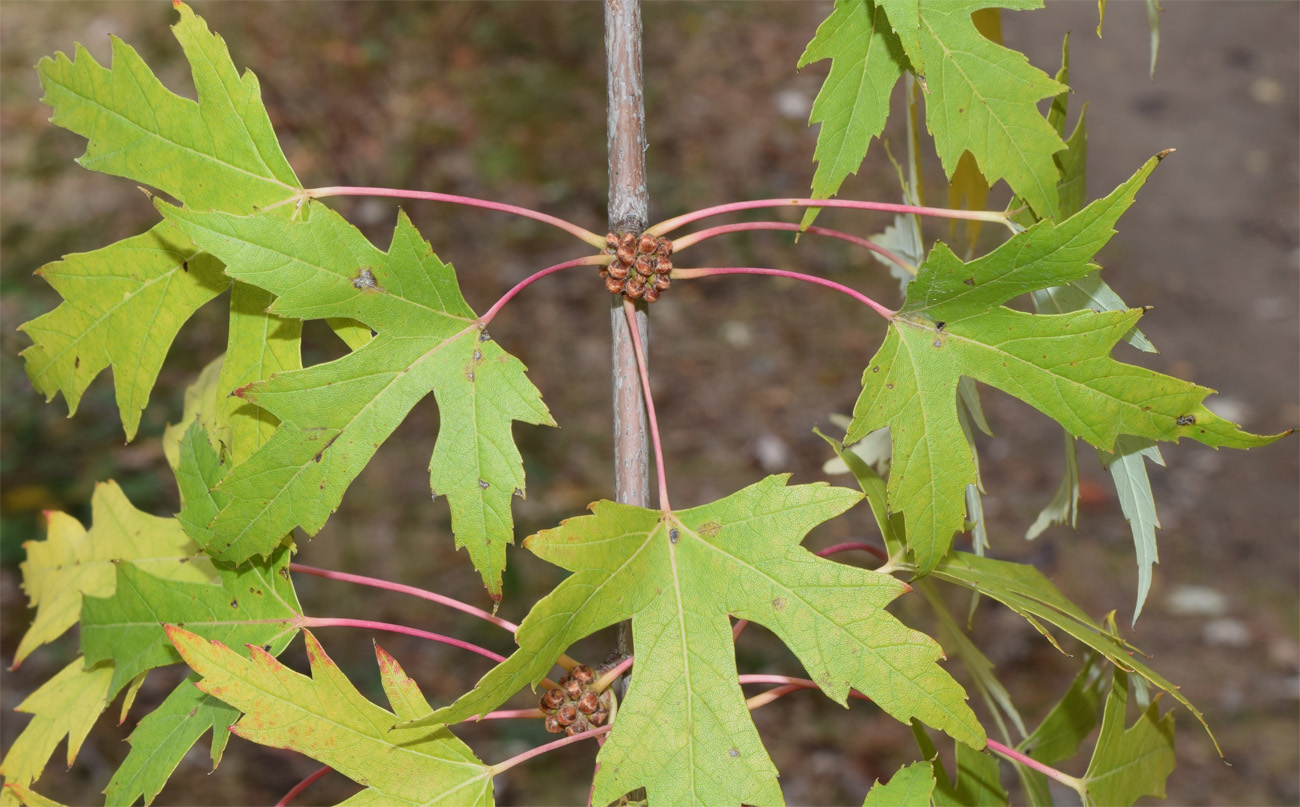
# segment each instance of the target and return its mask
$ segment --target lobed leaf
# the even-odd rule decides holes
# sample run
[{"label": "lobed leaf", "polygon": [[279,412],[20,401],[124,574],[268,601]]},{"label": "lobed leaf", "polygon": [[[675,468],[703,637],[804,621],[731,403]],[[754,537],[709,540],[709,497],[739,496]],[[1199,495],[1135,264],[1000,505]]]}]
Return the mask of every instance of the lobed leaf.
[{"label": "lobed leaf", "polygon": [[965,264],[939,243],[908,289],[908,300],[892,321],[888,336],[868,367],[845,443],[850,443],[881,427],[890,426],[894,450],[888,490],[890,510],[906,514],[908,541],[920,574],[931,572],[948,551],[953,535],[964,527],[963,490],[978,479],[974,458],[959,421],[956,404],[958,380],[966,376],[1013,394],[1061,423],[1069,433],[1109,452],[1121,433],[1172,442],[1186,436],[1211,446],[1246,447],[1265,444],[1281,437],[1250,435],[1209,411],[1201,402],[1212,390],[1109,358],[1112,348],[1135,324],[1142,311],[1104,312],[1082,311],[1053,316],[1031,315],[1001,305],[1018,295],[1068,281],[1093,271],[1088,261],[1114,233],[1112,227],[1160,159],[1156,156],[1116,191],[1063,222],[1041,221],[980,259]]},{"label": "lobed leaf", "polygon": [[230,502],[211,525],[215,539],[204,547],[215,557],[236,562],[272,551],[295,525],[316,534],[340,501],[345,489],[415,404],[432,391],[439,405],[441,424],[430,467],[432,491],[449,497],[457,546],[466,546],[492,596],[499,599],[506,544],[513,543],[512,496],[524,493],[524,469],[511,435],[512,421],[554,424],[521,363],[492,342],[461,295],[451,266],[442,263],[402,213],[388,254],[377,249],[354,227],[328,208],[320,207],[309,221],[197,212],[159,204],[165,216],[227,264],[228,274],[277,296],[268,312],[297,320],[346,318],[362,322],[378,336],[339,360],[276,376],[236,391],[240,399],[256,404],[283,423],[268,442],[230,472],[218,489]]},{"label": "lobed leaf", "polygon": [[602,501],[593,505],[593,513],[530,537],[525,544],[534,554],[575,573],[533,608],[516,635],[521,649],[486,675],[473,692],[411,725],[452,722],[496,707],[525,684],[537,684],[569,645],[598,629],[631,617],[637,656],[629,691],[600,757],[594,801],[605,804],[636,788],[645,786],[651,801],[772,804],[781,800],[774,769],[750,720],[737,680],[729,616],[754,621],[771,629],[787,644],[827,695],[842,704],[854,687],[901,721],[915,716],[970,745],[983,745],[985,735],[965,703],[965,693],[936,663],[941,651],[932,639],[902,626],[883,607],[907,588],[887,575],[818,558],[798,544],[811,527],[841,513],[862,498],[858,493],[821,484],[786,487],[786,477],[774,476],[710,505],[668,513]]},{"label": "lobed leaf", "polygon": [[164,633],[165,624],[184,624],[208,637],[225,641],[263,645],[277,655],[294,636],[301,610],[287,573],[289,550],[283,547],[265,561],[250,563],[237,568],[224,563],[218,564],[219,583],[186,583],[162,580],[128,563],[117,565],[116,589],[109,598],[85,597],[82,609],[82,649],[88,664],[110,659],[114,662],[112,692],[143,671],[181,661]]},{"label": "lobed leaf", "polygon": [[862,807],[929,807],[935,786],[935,778],[931,762],[917,762],[903,767],[891,777],[887,783],[876,782],[869,790]]},{"label": "lobed leaf", "polygon": [[1175,767],[1174,736],[1174,721],[1171,713],[1160,718],[1158,700],[1151,702],[1131,728],[1125,728],[1128,697],[1128,675],[1116,668],[1104,710],[1101,730],[1093,756],[1083,780],[1093,804],[1129,806],[1142,796],[1165,798],[1165,782]]},{"label": "lobed leaf", "polygon": [[93,597],[112,596],[116,585],[115,569],[125,560],[161,579],[187,583],[205,583],[215,578],[217,571],[173,520],[148,515],[134,508],[116,483],[110,481],[97,485],[92,496],[92,527],[88,531],[75,519],[61,512],[48,512],[47,539],[24,543],[28,559],[19,565],[30,604],[38,610],[15,654],[14,667],[18,666],[34,649],[59,637],[79,619],[83,595]]},{"label": "lobed leaf", "polygon": [[407,805],[492,805],[493,770],[479,761],[469,748],[446,729],[390,730],[397,719],[426,707],[413,683],[384,651],[377,649],[386,690],[397,713],[387,711],[365,699],[345,677],[310,632],[304,632],[312,677],[293,672],[260,648],[251,647],[248,659],[216,641],[209,641],[174,625],[166,629],[177,650],[202,679],[197,686],[203,691],[247,713],[230,731],[249,741],[303,753],[368,787],[347,803]]},{"label": "lobed leaf", "polygon": [[71,766],[96,719],[109,704],[113,669],[111,664],[88,665],[79,656],[15,707],[15,711],[34,715],[0,762],[0,771],[7,785],[27,786],[38,778],[58,745],[67,737],[66,765]]},{"label": "lobed leaf", "polygon": [[230,734],[229,727],[240,717],[238,710],[202,692],[195,685],[199,677],[192,675],[179,683],[161,704],[143,718],[128,738],[130,752],[115,772],[104,792],[108,804],[134,804],[142,797],[145,805],[151,804],[166,783],[171,774],[196,742],[210,730],[213,734],[209,753],[214,771],[219,762]]},{"label": "lobed leaf", "polygon": [[[190,205],[246,213],[293,196],[301,187],[276,141],[254,74],[239,75],[224,44],[186,4],[176,3],[181,20],[172,29],[191,66],[198,101],[184,98],[165,89],[132,47],[113,37],[111,68],[104,68],[79,44],[72,60],[60,53],[37,66],[53,122],[88,139],[87,150],[78,162],[87,168],[132,179],[157,188]],[[102,369],[112,366],[119,409],[128,440],[133,437],[167,351],[184,321],[229,285],[216,261],[194,249],[174,227],[162,222],[144,234],[45,266],[39,271],[65,299],[57,309],[22,326],[35,343],[23,352],[32,383],[50,399],[61,391],[73,414],[85,389]]]}]

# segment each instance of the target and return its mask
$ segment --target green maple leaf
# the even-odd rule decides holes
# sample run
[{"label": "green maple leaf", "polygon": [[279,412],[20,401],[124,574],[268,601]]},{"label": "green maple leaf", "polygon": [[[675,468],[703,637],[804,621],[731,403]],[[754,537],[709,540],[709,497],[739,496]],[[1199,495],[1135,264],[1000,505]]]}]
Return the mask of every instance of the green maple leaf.
[{"label": "green maple leaf", "polygon": [[965,702],[965,692],[938,665],[938,643],[899,624],[883,607],[908,588],[890,576],[821,559],[798,544],[809,529],[855,505],[861,494],[820,484],[786,487],[786,476],[773,476],[713,504],[669,513],[602,501],[593,506],[594,512],[528,538],[525,545],[538,556],[575,573],[531,610],[516,636],[521,648],[482,679],[472,693],[412,725],[452,722],[493,709],[525,685],[538,683],[570,644],[599,629],[631,617],[637,658],[627,699],[620,705],[614,729],[601,751],[593,803],[607,803],[643,785],[652,803],[770,804],[782,801],[775,771],[750,718],[737,680],[730,617],[753,620],[778,634],[826,694],[843,705],[851,687],[863,692],[888,713],[903,721],[916,717],[966,743],[982,746],[986,737]]},{"label": "green maple leaf", "polygon": [[[101,67],[79,44],[71,61],[64,55],[43,59],[37,67],[45,93],[44,102],[54,108],[53,122],[87,138],[87,150],[78,162],[88,168],[145,183],[191,205],[245,213],[293,196],[301,187],[277,143],[253,73],[238,74],[225,45],[187,5],[177,4],[180,20],[172,29],[190,64],[198,101],[171,93],[156,78],[134,49],[114,36],[112,68]],[[45,266],[39,271],[65,299],[57,309],[22,326],[35,343],[23,352],[30,381],[50,399],[61,391],[73,414],[86,387],[104,368],[112,365],[118,405],[128,440],[133,437],[167,351],[185,320],[229,285],[216,261],[194,249],[174,227],[162,222],[144,234]]]},{"label": "green maple leaf", "polygon": [[239,718],[239,711],[196,688],[197,676],[191,675],[179,683],[161,704],[143,718],[128,738],[131,750],[115,772],[104,792],[108,804],[135,804],[141,797],[148,806],[159,793],[176,767],[198,740],[211,729],[213,733],[210,754],[214,770],[219,762],[230,734],[228,727]]},{"label": "green maple leaf", "polygon": [[164,624],[183,624],[212,638],[234,643],[263,645],[277,655],[295,635],[301,610],[287,573],[289,550],[283,547],[264,562],[255,562],[236,568],[224,563],[217,564],[219,583],[182,583],[160,579],[128,563],[118,564],[115,590],[111,597],[82,599],[82,650],[89,664],[111,659],[114,663],[112,692],[143,671],[181,661],[164,632]]},{"label": "green maple leaf", "polygon": [[1091,805],[1131,805],[1140,797],[1148,795],[1165,799],[1165,782],[1175,768],[1174,723],[1172,712],[1160,718],[1158,700],[1153,700],[1131,727],[1125,728],[1128,699],[1128,675],[1116,668],[1103,713],[1102,726],[1092,758],[1083,779]]},{"label": "green maple leaf", "polygon": [[929,807],[936,782],[932,765],[928,762],[917,762],[903,767],[891,777],[887,783],[876,782],[871,788],[864,800],[863,807]]},{"label": "green maple leaf", "polygon": [[1185,436],[1211,446],[1250,447],[1280,438],[1251,435],[1208,410],[1201,402],[1212,390],[1114,360],[1108,354],[1135,325],[1143,311],[1094,312],[1087,310],[1052,316],[1027,314],[1001,305],[1016,296],[1076,279],[1096,269],[1088,261],[1113,235],[1113,225],[1158,162],[1155,157],[1113,193],[1059,224],[1045,219],[978,260],[965,264],[940,242],[908,288],[907,302],[893,319],[886,340],[863,374],[863,386],[845,442],[849,444],[886,425],[891,429],[894,450],[888,490],[890,510],[905,514],[909,546],[920,574],[932,571],[948,551],[953,536],[964,524],[963,490],[977,479],[974,458],[959,421],[956,402],[959,379],[966,376],[1013,394],[1061,423],[1069,433],[1109,452],[1121,434],[1174,442]]},{"label": "green maple leaf", "polygon": [[312,675],[308,678],[285,667],[256,646],[248,659],[227,647],[171,625],[167,632],[183,658],[203,679],[197,686],[204,692],[247,713],[230,731],[249,741],[300,752],[367,786],[366,790],[349,800],[348,804],[425,805],[491,805],[493,769],[479,761],[469,748],[446,729],[391,730],[394,723],[428,711],[428,707],[415,685],[388,654],[376,645],[383,685],[393,709],[391,713],[363,698],[327,655],[310,632],[304,632]]},{"label": "green maple leaf", "polygon": [[432,391],[438,402],[441,424],[430,467],[432,491],[449,499],[457,546],[466,546],[493,598],[499,598],[506,545],[514,541],[510,497],[523,494],[525,474],[510,431],[514,420],[550,425],[554,423],[519,361],[492,342],[461,295],[451,266],[442,263],[402,213],[388,254],[377,249],[339,215],[321,206],[306,223],[262,215],[243,217],[159,206],[201,246],[226,261],[228,274],[278,295],[270,312],[302,320],[344,317],[364,323],[379,335],[342,359],[274,377],[236,392],[283,422],[272,438],[248,460],[235,466],[217,490],[230,501],[211,524],[215,537],[205,548],[215,557],[236,561],[271,551],[295,525],[316,534],[339,503],[346,488],[413,406]]},{"label": "green maple leaf", "polygon": [[926,121],[947,175],[954,176],[963,153],[969,151],[990,184],[1002,178],[1041,215],[1054,217],[1057,212],[1057,170],[1051,155],[1066,146],[1054,129],[1037,111],[1037,102],[1067,90],[1017,53],[981,35],[970,15],[984,8],[1037,8],[1042,0],[839,0],[801,58],[800,66],[826,58],[833,59],[832,69],[814,104],[812,122],[822,122],[815,158],[819,164],[813,180],[813,196],[828,197],[837,192],[844,179],[859,168],[871,139],[879,135],[887,118],[889,95],[898,78],[908,69],[925,79]]},{"label": "green maple leaf", "polygon": [[[882,8],[859,0],[837,0],[831,15],[822,23],[798,62],[799,68],[824,59],[832,59],[832,67],[813,105],[809,124],[821,123],[814,156],[817,166],[812,183],[813,195],[820,198],[833,196],[848,175],[858,172],[872,139],[880,136],[889,112],[889,101],[893,88],[907,69],[907,61],[897,37],[890,32]],[[814,211],[809,211],[804,224],[810,223]]]},{"label": "green maple leaf", "polygon": [[27,558],[21,565],[23,587],[37,613],[15,652],[14,667],[18,666],[34,649],[61,636],[79,618],[83,596],[105,597],[115,592],[115,570],[121,561],[128,561],[158,577],[179,582],[205,583],[215,578],[216,570],[174,521],[149,515],[134,508],[117,485],[111,481],[97,485],[92,497],[92,529],[86,530],[75,518],[59,512],[48,513],[47,540],[25,542]]}]

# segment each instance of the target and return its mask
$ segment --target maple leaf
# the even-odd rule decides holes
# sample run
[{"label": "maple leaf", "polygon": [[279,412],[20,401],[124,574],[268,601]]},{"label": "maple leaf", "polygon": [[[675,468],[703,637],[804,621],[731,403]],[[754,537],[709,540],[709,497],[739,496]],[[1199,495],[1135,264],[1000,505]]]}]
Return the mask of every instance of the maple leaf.
[{"label": "maple leaf", "polygon": [[163,702],[142,719],[127,739],[131,750],[115,772],[104,792],[108,804],[134,804],[142,797],[145,805],[151,804],[177,766],[197,741],[210,730],[214,733],[209,752],[214,770],[221,758],[230,734],[229,728],[239,717],[240,711],[195,688],[199,676],[191,675],[179,683]]},{"label": "maple leaf", "polygon": [[[225,45],[187,5],[177,4],[180,20],[172,29],[191,66],[198,101],[171,93],[158,80],[132,47],[112,37],[113,67],[104,68],[79,44],[71,61],[64,55],[42,59],[37,68],[45,91],[44,102],[54,108],[53,122],[87,138],[87,150],[78,162],[87,168],[143,182],[191,205],[244,213],[293,196],[301,187],[277,143],[253,73],[238,74]],[[181,326],[197,309],[229,286],[216,261],[194,249],[174,227],[163,222],[147,232],[93,252],[71,256],[38,270],[65,299],[55,310],[21,326],[35,342],[23,352],[30,381],[49,399],[61,391],[73,414],[86,387],[105,367],[112,366],[118,406],[128,440],[133,438],[165,355]]]},{"label": "maple leaf", "polygon": [[180,582],[205,583],[216,577],[216,570],[173,520],[148,515],[134,508],[116,483],[110,481],[97,485],[92,496],[92,528],[88,531],[75,518],[59,512],[47,513],[47,539],[23,544],[28,557],[20,566],[24,588],[36,613],[16,652],[13,667],[17,667],[34,649],[59,637],[79,619],[83,595],[97,597],[110,596],[115,590],[115,569],[121,561],[129,561],[159,578]]},{"label": "maple leaf", "polygon": [[67,765],[71,766],[92,726],[109,702],[113,669],[111,664],[88,665],[79,656],[19,704],[14,710],[35,716],[13,743],[0,764],[0,772],[8,783],[26,786],[38,778],[60,742],[67,737]]},{"label": "maple leaf", "polygon": [[877,780],[868,792],[862,807],[929,807],[935,786],[935,777],[931,762],[916,762],[903,767],[891,777],[887,783],[882,783]]},{"label": "maple leaf", "polygon": [[1092,758],[1083,779],[1091,803],[1099,805],[1131,805],[1140,797],[1148,795],[1163,799],[1165,795],[1165,782],[1175,768],[1174,723],[1172,712],[1160,717],[1158,699],[1153,699],[1132,727],[1125,728],[1128,699],[1128,675],[1117,667],[1113,674],[1112,685],[1104,708],[1101,729]]},{"label": "maple leaf", "polygon": [[978,260],[965,264],[940,242],[908,288],[907,302],[890,323],[889,335],[863,374],[863,386],[845,442],[849,444],[886,425],[892,430],[893,458],[888,490],[890,511],[905,513],[909,546],[920,574],[931,572],[948,551],[953,536],[964,524],[963,490],[977,479],[974,458],[959,421],[956,403],[958,380],[964,375],[1015,395],[1061,423],[1069,433],[1109,452],[1120,434],[1175,441],[1185,436],[1211,446],[1248,447],[1279,439],[1249,434],[1208,410],[1201,401],[1213,390],[1109,358],[1109,353],[1144,313],[1139,310],[1036,315],[1010,309],[1001,304],[1019,295],[1079,278],[1097,268],[1087,261],[1113,236],[1113,226],[1161,157],[1155,157],[1117,190],[1059,224],[1045,219]]},{"label": "maple leaf", "polygon": [[815,157],[819,164],[813,180],[813,196],[827,197],[835,194],[845,178],[860,167],[870,141],[884,129],[890,91],[907,68],[925,80],[926,122],[948,177],[954,176],[963,153],[969,151],[990,184],[1002,178],[1041,215],[1053,218],[1057,212],[1057,171],[1051,155],[1066,145],[1039,113],[1035,104],[1068,89],[1029,64],[1024,55],[1000,46],[980,33],[971,15],[984,8],[1037,8],[1042,0],[839,0],[801,58],[800,67],[825,58],[833,59],[831,71],[814,104],[812,122],[822,122]]},{"label": "maple leaf", "polygon": [[218,563],[219,583],[186,583],[162,580],[129,563],[117,564],[115,590],[111,597],[82,599],[82,649],[88,664],[111,659],[114,663],[112,692],[143,671],[181,661],[164,633],[164,623],[184,624],[208,636],[230,642],[264,645],[277,655],[295,635],[301,610],[287,573],[289,550],[283,547],[264,562],[253,562],[237,568],[225,563]]},{"label": "maple leaf", "polygon": [[461,295],[452,267],[439,261],[403,212],[400,216],[389,252],[380,251],[342,217],[321,205],[305,223],[261,215],[243,217],[158,205],[201,246],[226,261],[228,274],[278,295],[269,312],[298,319],[347,318],[367,324],[378,335],[359,349],[335,361],[276,376],[236,392],[283,422],[272,438],[248,460],[235,466],[217,490],[230,501],[211,524],[215,539],[204,548],[215,557],[235,561],[271,551],[295,525],[315,535],[339,503],[347,487],[414,405],[432,391],[440,409],[440,428],[430,465],[432,491],[449,499],[457,546],[466,546],[491,595],[499,600],[506,545],[514,541],[510,499],[524,490],[523,464],[511,436],[512,420],[554,425],[521,363],[492,342]]},{"label": "maple leaf", "polygon": [[310,632],[304,631],[312,676],[308,678],[285,667],[261,649],[253,646],[248,659],[227,647],[171,625],[167,633],[186,662],[202,677],[199,689],[247,713],[230,731],[249,741],[303,753],[368,787],[347,803],[402,805],[491,805],[493,769],[479,761],[465,744],[445,729],[390,730],[394,723],[428,711],[427,704],[415,685],[388,654],[376,645],[383,686],[394,711],[389,712],[365,699],[334,664]]},{"label": "maple leaf", "polygon": [[857,492],[817,484],[786,487],[787,476],[772,476],[713,504],[669,513],[603,501],[592,506],[594,512],[528,538],[524,544],[540,557],[575,573],[533,608],[515,636],[521,648],[485,676],[470,694],[411,725],[451,722],[491,710],[526,684],[537,684],[571,643],[608,625],[631,617],[637,658],[628,694],[601,754],[593,803],[608,803],[634,788],[646,786],[651,802],[776,804],[782,800],[774,769],[750,718],[738,683],[729,616],[751,620],[771,629],[789,646],[827,696],[843,705],[852,686],[900,721],[916,717],[968,744],[983,745],[986,737],[965,702],[965,692],[936,664],[940,650],[935,641],[900,624],[883,607],[908,588],[890,576],[818,558],[798,544],[812,527],[845,511],[862,498]]}]

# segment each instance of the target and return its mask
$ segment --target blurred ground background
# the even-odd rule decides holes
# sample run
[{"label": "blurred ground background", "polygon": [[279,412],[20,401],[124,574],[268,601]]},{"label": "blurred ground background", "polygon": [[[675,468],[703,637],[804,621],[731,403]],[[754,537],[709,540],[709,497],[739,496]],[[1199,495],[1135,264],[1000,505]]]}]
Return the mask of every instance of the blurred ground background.
[{"label": "blurred ground background", "polygon": [[[1089,196],[1104,195],[1159,149],[1179,148],[1153,177],[1099,261],[1128,304],[1156,306],[1142,321],[1160,356],[1117,355],[1222,390],[1213,406],[1253,431],[1274,432],[1300,423],[1297,204],[1300,5],[1270,2],[1166,3],[1157,77],[1148,81],[1148,32],[1142,3],[1111,3],[1100,41],[1093,2],[1004,15],[1005,40],[1054,74],[1064,32],[1073,31],[1071,119],[1089,102]],[[289,159],[306,185],[367,184],[442,190],[532,206],[603,230],[606,187],[601,11],[597,3],[200,3],[196,8],[228,42],[237,65],[254,68]],[[0,8],[0,239],[3,553],[0,644],[7,665],[28,619],[17,573],[24,541],[43,537],[42,510],[63,509],[87,521],[94,482],[113,477],[142,509],[168,515],[178,504],[158,443],[163,425],[180,417],[182,388],[225,344],[223,303],[209,304],[179,336],[135,442],[123,445],[109,377],[97,379],[71,421],[61,400],[45,406],[26,381],[18,354],[29,342],[14,327],[54,307],[58,297],[31,273],[44,263],[146,230],[155,214],[131,182],[86,172],[73,164],[85,141],[50,125],[32,64],[79,41],[106,62],[111,32],[137,47],[170,88],[191,92],[166,2],[42,3],[6,0]],[[1152,471],[1163,527],[1152,595],[1131,639],[1205,712],[1232,765],[1223,764],[1191,715],[1177,712],[1179,767],[1169,784],[1170,804],[1297,804],[1300,713],[1300,511],[1295,440],[1245,454],[1188,445],[1165,448],[1169,469]],[[883,333],[848,299],[753,277],[678,283],[652,311],[652,366],[674,504],[684,508],[723,496],[771,471],[793,470],[796,482],[820,479],[827,448],[810,430],[853,406],[861,369]],[[648,3],[645,51],[652,219],[727,200],[806,194],[815,139],[806,117],[827,65],[793,69],[828,3]],[[531,287],[493,323],[493,336],[527,364],[562,428],[516,427],[529,479],[529,499],[515,507],[520,536],[547,526],[610,494],[608,300],[594,277],[574,271]],[[1093,615],[1132,615],[1136,577],[1130,533],[1095,454],[1081,450],[1086,498],[1077,533],[1058,526],[1030,545],[1020,537],[1059,483],[1060,429],[1011,397],[985,389],[983,401],[997,436],[981,443],[994,554],[1034,562]],[[320,536],[302,544],[301,562],[394,578],[481,602],[486,599],[464,553],[453,553],[443,503],[429,504],[426,468],[438,421],[430,398],[380,451]],[[859,803],[870,783],[916,755],[908,731],[859,703],[848,711],[808,693],[788,697],[755,714],[792,804]],[[481,309],[533,270],[583,253],[561,233],[496,214],[416,203],[404,206],[442,257],[455,263],[469,303]],[[207,775],[205,749],[187,757],[158,804],[271,804],[317,764],[234,740],[218,773]],[[897,286],[877,264],[835,242],[739,235],[697,247],[692,263],[792,267],[856,284],[880,300],[897,300]],[[1012,614],[985,603],[973,628],[1031,723],[1067,686],[1073,665]],[[298,582],[307,613],[407,622],[509,651],[507,637],[419,602],[307,578]],[[179,669],[156,672],[123,728],[103,719],[66,775],[56,761],[36,789],[70,804],[93,803],[126,749],[127,729],[181,677]],[[497,783],[500,804],[573,804],[585,799],[593,748],[584,743],[512,770]],[[448,702],[486,670],[486,663],[437,646],[379,636],[436,704]],[[76,652],[73,634],[3,676],[4,748],[27,720],[9,711]],[[560,578],[556,570],[514,551],[502,614],[516,620]],[[497,762],[547,738],[539,725],[500,723],[461,730],[483,759]],[[368,634],[332,628],[320,634],[331,655],[374,696],[378,683]],[[795,659],[762,629],[750,629],[738,645],[741,671],[801,672]],[[893,201],[898,188],[879,145],[844,195]],[[385,246],[396,214],[389,202],[346,200],[337,206]],[[875,535],[865,507],[812,534],[809,546]],[[327,777],[296,803],[334,804],[353,786]],[[324,329],[308,328],[307,363],[338,353]],[[827,215],[824,220],[863,235],[880,230],[883,218]],[[930,628],[925,609],[906,596],[894,611],[915,627]],[[605,634],[581,648],[595,662],[613,645]],[[942,204],[940,173],[932,160],[927,193]],[[896,119],[886,134],[902,148]]]}]

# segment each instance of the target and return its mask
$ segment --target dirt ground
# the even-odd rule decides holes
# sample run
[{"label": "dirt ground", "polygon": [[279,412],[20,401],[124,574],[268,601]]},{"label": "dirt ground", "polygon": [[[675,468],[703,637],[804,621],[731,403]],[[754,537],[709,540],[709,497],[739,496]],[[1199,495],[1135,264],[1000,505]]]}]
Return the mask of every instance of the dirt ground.
[{"label": "dirt ground", "polygon": [[[1059,64],[1061,36],[1072,31],[1072,118],[1088,103],[1090,197],[1106,194],[1155,152],[1174,146],[1098,260],[1128,304],[1154,306],[1141,325],[1162,353],[1116,355],[1221,390],[1210,405],[1254,432],[1274,432],[1300,424],[1300,4],[1271,2],[1166,2],[1155,81],[1148,80],[1148,34],[1143,3],[1110,3],[1102,40],[1096,38],[1096,3],[1074,2],[1004,16],[1005,40],[1051,74]],[[601,12],[596,3],[200,3],[195,7],[229,43],[237,65],[254,68],[289,159],[306,185],[361,184],[442,190],[536,207],[601,230],[606,192]],[[13,328],[56,305],[58,299],[31,271],[65,253],[89,250],[149,227],[155,214],[132,183],[77,168],[84,140],[50,126],[32,64],[79,41],[106,62],[109,32],[136,46],[169,86],[190,92],[167,3],[45,3],[5,0],[0,6],[0,304],[2,648],[7,665],[28,619],[17,573],[23,541],[42,537],[41,510],[63,509],[87,521],[93,482],[114,477],[142,509],[168,515],[178,506],[158,441],[165,422],[178,420],[183,386],[225,343],[221,302],[205,307],[177,340],[136,441],[123,445],[108,377],[97,379],[71,421],[61,400],[45,406],[29,386],[17,355],[29,342]],[[1163,529],[1151,598],[1130,639],[1203,710],[1231,765],[1223,763],[1193,717],[1177,710],[1179,768],[1169,782],[1169,804],[1300,804],[1300,445],[1294,439],[1247,454],[1188,445],[1165,448],[1168,467],[1151,473]],[[853,406],[860,373],[883,333],[847,299],[754,277],[677,283],[651,313],[653,381],[675,507],[706,503],[775,471],[794,471],[796,481],[822,480],[827,448],[810,430]],[[793,69],[828,3],[648,3],[644,13],[652,219],[723,201],[806,193],[815,134],[804,124],[827,65]],[[562,428],[515,427],[528,471],[529,498],[515,509],[521,536],[575,514],[610,491],[608,301],[594,277],[572,272],[530,288],[493,323],[493,336],[527,364]],[[987,388],[982,399],[997,436],[980,442],[994,555],[1033,562],[1094,616],[1131,616],[1137,579],[1129,530],[1094,454],[1081,450],[1086,498],[1077,533],[1057,526],[1031,544],[1020,537],[1059,483],[1060,428],[1016,400]],[[337,515],[300,553],[301,562],[389,577],[481,602],[485,598],[464,554],[452,551],[443,503],[429,504],[426,469],[438,417],[431,400],[421,404],[350,490]],[[908,730],[860,705],[846,711],[821,697],[791,696],[755,714],[791,804],[859,804],[868,786],[916,755]],[[441,256],[457,265],[468,301],[479,310],[533,270],[580,254],[564,236],[536,224],[445,206],[404,206]],[[317,764],[234,740],[219,771],[209,777],[202,750],[183,761],[158,804],[271,804]],[[872,261],[835,243],[742,234],[698,247],[699,264],[791,267],[856,284],[878,299],[898,301],[897,284]],[[985,603],[973,628],[1031,723],[1067,686],[1073,664],[1005,609]],[[508,651],[509,639],[425,605],[305,578],[299,589],[308,614],[408,622]],[[179,680],[181,670],[155,672],[124,727],[103,719],[66,775],[55,763],[36,789],[68,804],[96,803],[134,722]],[[496,783],[500,804],[574,804],[585,798],[593,750],[584,743],[509,772]],[[441,647],[379,637],[436,704],[451,700],[487,668]],[[27,719],[9,711],[76,652],[70,635],[3,676],[1,738],[6,749]],[[502,614],[516,620],[560,578],[556,569],[513,552]],[[544,739],[540,726],[499,723],[463,729],[481,758],[498,762]],[[333,628],[320,634],[332,657],[373,695],[378,687],[368,635]],[[742,671],[800,673],[798,662],[767,633],[752,629],[738,645]],[[898,189],[883,149],[877,144],[844,195],[894,201]],[[355,200],[337,205],[381,244],[390,236],[394,204]],[[809,546],[876,535],[865,509],[813,533]],[[295,803],[331,804],[349,795],[349,783],[326,777]],[[307,362],[338,355],[326,331],[308,328]],[[880,230],[884,220],[828,214],[825,220],[863,235]],[[894,611],[916,628],[929,628],[925,609],[906,596]],[[602,659],[613,639],[601,634],[579,648],[579,657]],[[931,202],[945,198],[936,160],[926,183]]]}]

